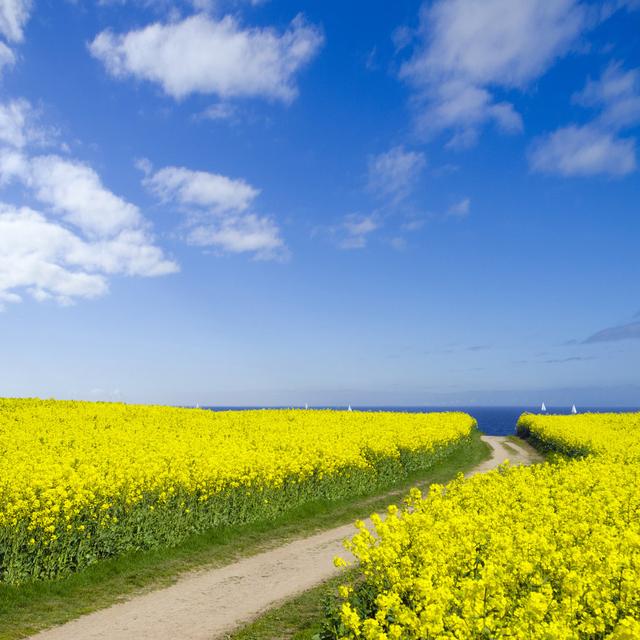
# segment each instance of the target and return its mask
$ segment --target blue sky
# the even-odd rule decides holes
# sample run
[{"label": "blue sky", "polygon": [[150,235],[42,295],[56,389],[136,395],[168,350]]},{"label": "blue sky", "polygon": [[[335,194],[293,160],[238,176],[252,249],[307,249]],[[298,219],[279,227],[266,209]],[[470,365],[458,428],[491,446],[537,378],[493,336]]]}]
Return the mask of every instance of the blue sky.
[{"label": "blue sky", "polygon": [[640,190],[637,140],[640,122],[640,1],[454,0],[392,2],[302,3],[249,0],[55,0],[0,0],[0,350],[0,394],[192,404],[412,404],[521,403],[640,404]]}]

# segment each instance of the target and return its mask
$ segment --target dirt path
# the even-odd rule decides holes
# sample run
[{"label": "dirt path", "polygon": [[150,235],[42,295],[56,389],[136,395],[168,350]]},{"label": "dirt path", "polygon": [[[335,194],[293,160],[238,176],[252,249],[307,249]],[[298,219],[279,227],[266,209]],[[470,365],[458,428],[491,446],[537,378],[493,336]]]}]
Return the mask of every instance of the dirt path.
[{"label": "dirt path", "polygon": [[[241,560],[224,567],[187,574],[172,586],[135,597],[130,600],[87,615],[63,625],[32,636],[33,640],[213,640],[252,620],[275,605],[323,582],[337,573],[332,561],[336,555],[347,556],[341,541],[355,533],[353,525],[347,524]],[[482,436],[493,449],[492,458],[480,464],[467,475],[489,471],[508,459],[514,464],[529,464],[540,459],[539,455],[525,443],[520,444],[504,437]]]}]

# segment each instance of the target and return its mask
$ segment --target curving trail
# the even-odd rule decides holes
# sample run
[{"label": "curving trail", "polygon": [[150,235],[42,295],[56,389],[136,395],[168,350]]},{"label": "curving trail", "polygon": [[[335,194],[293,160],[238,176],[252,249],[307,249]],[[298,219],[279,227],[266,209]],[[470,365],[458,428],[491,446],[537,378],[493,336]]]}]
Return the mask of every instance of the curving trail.
[{"label": "curving trail", "polygon": [[[337,573],[332,561],[336,555],[347,556],[341,542],[355,533],[353,524],[347,524],[240,560],[224,567],[187,574],[170,587],[144,594],[32,636],[32,640],[213,640],[251,621],[270,608],[319,584]],[[492,447],[492,457],[480,464],[466,475],[486,472],[497,467],[507,459],[513,464],[530,464],[541,460],[539,454],[525,443],[517,443],[505,437],[483,436],[483,440]]]}]

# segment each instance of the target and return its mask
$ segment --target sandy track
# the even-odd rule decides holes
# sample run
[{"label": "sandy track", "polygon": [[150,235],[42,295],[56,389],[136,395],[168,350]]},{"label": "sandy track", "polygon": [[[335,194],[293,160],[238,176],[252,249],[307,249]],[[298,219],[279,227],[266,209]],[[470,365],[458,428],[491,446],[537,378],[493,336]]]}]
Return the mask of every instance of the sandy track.
[{"label": "sandy track", "polygon": [[[355,533],[354,525],[348,524],[301,539],[238,561],[224,567],[190,573],[181,578],[172,586],[135,597],[127,601],[87,615],[31,637],[35,640],[213,640],[245,624],[279,603],[319,584],[337,573],[332,561],[336,555],[347,556],[341,542]],[[493,456],[472,470],[467,475],[489,471],[508,459],[514,464],[529,464],[540,459],[536,451],[524,443],[520,444],[503,437],[483,435],[483,440],[493,448]]]}]

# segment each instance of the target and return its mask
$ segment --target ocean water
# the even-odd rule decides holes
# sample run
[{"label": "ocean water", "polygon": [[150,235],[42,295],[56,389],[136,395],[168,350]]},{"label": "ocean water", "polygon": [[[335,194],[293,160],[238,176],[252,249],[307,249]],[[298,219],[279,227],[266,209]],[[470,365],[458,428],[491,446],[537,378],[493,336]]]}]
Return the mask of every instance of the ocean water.
[{"label": "ocean water", "polygon": [[[438,407],[400,407],[396,406],[360,407],[354,405],[351,409],[361,411],[383,411],[421,413],[444,411],[462,411],[470,414],[477,420],[480,431],[489,435],[507,435],[514,434],[518,417],[525,412],[538,413],[541,407],[516,407],[510,406],[506,407],[482,406]],[[640,408],[618,407],[578,407],[579,413],[590,412],[621,412],[640,411]],[[547,414],[571,414],[571,407],[547,407]],[[264,407],[202,407],[214,411],[255,409]],[[346,410],[342,407],[312,407],[315,408],[328,408],[340,410]],[[287,408],[285,407],[272,407],[276,408]]]}]

